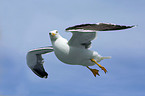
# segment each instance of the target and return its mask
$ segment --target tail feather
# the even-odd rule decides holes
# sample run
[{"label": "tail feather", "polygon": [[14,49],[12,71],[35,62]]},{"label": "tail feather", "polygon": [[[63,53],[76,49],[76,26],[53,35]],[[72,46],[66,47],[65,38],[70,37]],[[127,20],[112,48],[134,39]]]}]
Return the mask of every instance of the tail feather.
[{"label": "tail feather", "polygon": [[104,59],[111,59],[111,56],[106,56],[108,57],[101,57],[102,61]]},{"label": "tail feather", "polygon": [[96,61],[99,62],[102,60],[107,59],[111,59],[111,56],[107,56],[105,57],[101,57]]}]

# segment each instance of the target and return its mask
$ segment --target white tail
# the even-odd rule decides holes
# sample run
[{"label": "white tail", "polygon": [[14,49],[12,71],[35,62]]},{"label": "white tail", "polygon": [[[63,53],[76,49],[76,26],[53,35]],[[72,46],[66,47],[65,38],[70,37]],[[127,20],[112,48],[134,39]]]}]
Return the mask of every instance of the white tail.
[{"label": "white tail", "polygon": [[100,59],[96,61],[99,62],[102,60],[107,59],[111,59],[111,56],[108,56],[104,57],[100,57]]},{"label": "white tail", "polygon": [[102,61],[104,59],[111,59],[111,56],[106,56],[108,57],[101,57]]}]

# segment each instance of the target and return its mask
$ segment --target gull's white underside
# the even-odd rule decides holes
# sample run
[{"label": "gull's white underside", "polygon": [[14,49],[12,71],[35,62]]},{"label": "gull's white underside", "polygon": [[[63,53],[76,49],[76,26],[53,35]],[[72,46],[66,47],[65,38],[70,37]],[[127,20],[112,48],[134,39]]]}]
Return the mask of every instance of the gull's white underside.
[{"label": "gull's white underside", "polygon": [[54,52],[57,58],[61,61],[67,64],[76,65],[91,66],[95,64],[96,63],[91,62],[90,58],[91,59],[94,59],[99,62],[100,60],[101,62],[101,57],[97,52],[89,50],[89,49],[82,48],[78,47],[70,46],[68,45],[68,41],[65,39],[61,37],[54,42],[52,42],[53,48],[54,48]]}]

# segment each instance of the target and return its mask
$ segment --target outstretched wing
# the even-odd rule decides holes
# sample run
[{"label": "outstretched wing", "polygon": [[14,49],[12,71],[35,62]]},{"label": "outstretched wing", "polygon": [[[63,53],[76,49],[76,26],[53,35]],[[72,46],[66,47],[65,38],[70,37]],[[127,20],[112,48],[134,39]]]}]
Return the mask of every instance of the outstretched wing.
[{"label": "outstretched wing", "polygon": [[67,28],[66,31],[71,31],[71,32],[75,31],[82,32],[91,32],[102,31],[106,31],[119,30],[131,28],[136,26],[135,25],[131,26],[119,25],[108,23],[97,23],[95,24],[83,24],[70,27]]},{"label": "outstretched wing", "polygon": [[79,47],[89,48],[91,44],[91,40],[93,40],[96,36],[96,32],[99,31],[106,31],[119,30],[126,29],[134,27],[135,26],[132,26],[118,25],[107,23],[99,23],[95,24],[83,24],[70,27],[66,28],[66,31],[69,31],[73,33],[73,35],[71,39],[70,39],[68,43],[70,46],[74,46]]},{"label": "outstretched wing", "polygon": [[47,78],[48,75],[43,66],[44,61],[43,63],[42,53],[43,54],[45,54],[53,51],[53,47],[51,46],[47,47],[46,47],[30,50],[27,54],[27,64],[32,71],[38,76],[42,78]]}]

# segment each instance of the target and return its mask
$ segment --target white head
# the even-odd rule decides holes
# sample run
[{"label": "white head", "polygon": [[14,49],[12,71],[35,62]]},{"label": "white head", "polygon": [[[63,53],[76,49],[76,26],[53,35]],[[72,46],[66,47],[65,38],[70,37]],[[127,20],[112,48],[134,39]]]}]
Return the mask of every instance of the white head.
[{"label": "white head", "polygon": [[52,30],[54,31],[50,31],[49,36],[50,34],[51,41],[55,41],[56,39],[60,37],[60,36],[57,30]]}]

